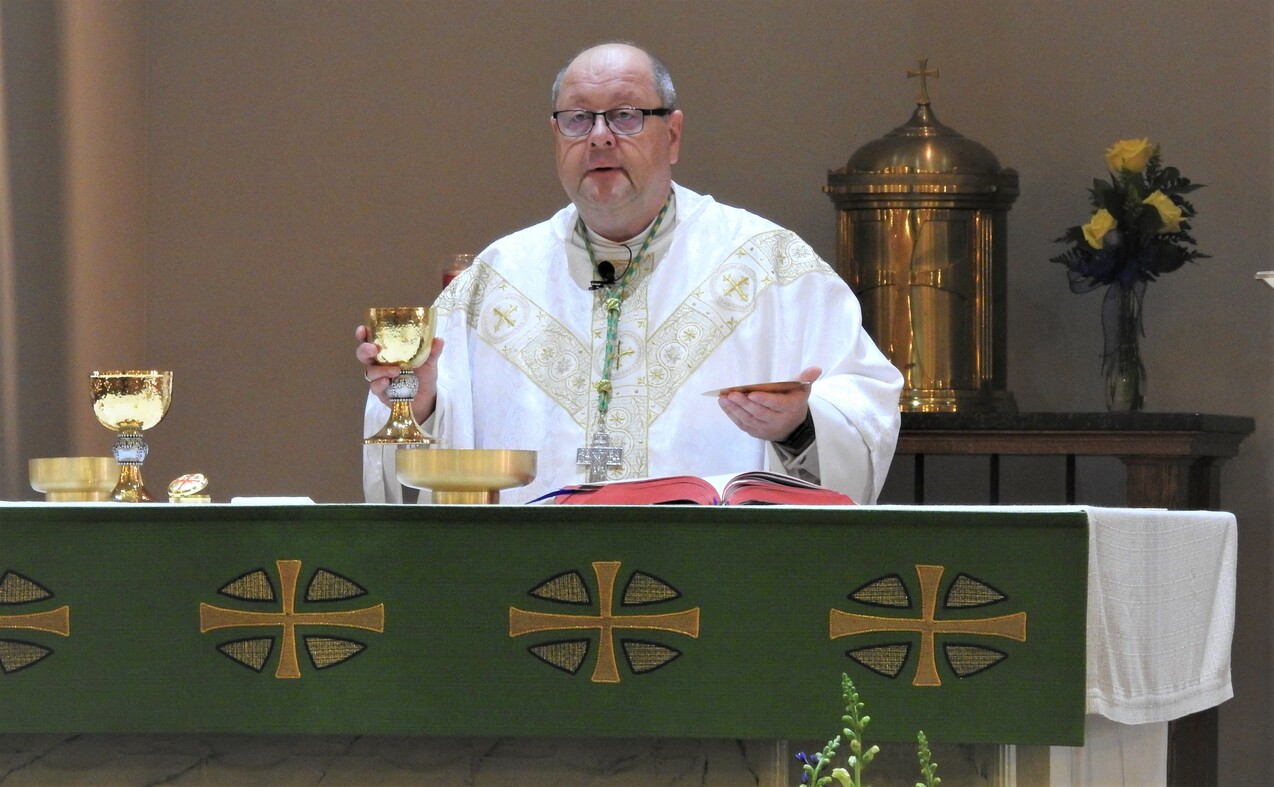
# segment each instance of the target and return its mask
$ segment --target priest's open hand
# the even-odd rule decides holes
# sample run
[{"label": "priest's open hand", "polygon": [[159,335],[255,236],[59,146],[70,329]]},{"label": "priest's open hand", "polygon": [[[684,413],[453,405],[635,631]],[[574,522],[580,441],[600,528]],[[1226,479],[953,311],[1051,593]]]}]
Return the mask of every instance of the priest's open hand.
[{"label": "priest's open hand", "polygon": [[[718,403],[727,416],[744,432],[759,439],[774,442],[781,442],[794,432],[804,421],[808,413],[809,386],[800,386],[792,390],[778,393],[758,391],[745,393],[737,391],[721,394],[718,398]],[[821,367],[810,367],[801,372],[797,379],[803,382],[814,382],[822,373]]]},{"label": "priest's open hand", "polygon": [[[400,374],[400,366],[376,364],[376,357],[381,349],[375,344],[367,341],[368,336],[367,327],[361,324],[356,330],[356,339],[360,342],[355,352],[359,362],[365,365],[364,376],[369,384],[371,393],[389,407],[387,392],[391,380]],[[418,392],[412,403],[413,416],[421,424],[432,415],[436,402],[437,376],[437,363],[444,344],[441,338],[433,338],[429,356],[415,371],[419,384]]]}]

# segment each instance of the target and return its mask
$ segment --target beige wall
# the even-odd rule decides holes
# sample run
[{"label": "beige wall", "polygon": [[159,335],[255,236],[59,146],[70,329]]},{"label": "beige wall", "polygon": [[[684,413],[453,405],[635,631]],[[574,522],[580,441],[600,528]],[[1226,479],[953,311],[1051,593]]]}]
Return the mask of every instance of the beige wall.
[{"label": "beige wall", "polygon": [[[354,327],[364,306],[429,301],[437,294],[441,260],[549,215],[565,201],[552,170],[547,91],[552,74],[575,49],[617,34],[654,47],[672,66],[687,119],[679,181],[787,224],[831,259],[835,213],[820,187],[853,150],[907,120],[916,88],[902,74],[921,55],[942,72],[930,89],[938,118],[993,150],[1021,175],[1021,194],[1009,217],[1009,386],[1023,410],[1101,410],[1099,295],[1070,295],[1051,240],[1086,215],[1085,189],[1101,171],[1101,150],[1119,137],[1149,136],[1161,142],[1169,162],[1208,187],[1196,194],[1196,238],[1212,257],[1151,285],[1144,308],[1150,409],[1254,415],[1259,430],[1223,472],[1223,504],[1238,514],[1242,538],[1234,700],[1222,708],[1222,783],[1268,781],[1270,604],[1271,326],[1274,293],[1253,281],[1253,272],[1274,267],[1272,10],[1268,0],[1224,2],[872,2],[646,1],[313,2],[5,0],[0,2],[20,342],[22,456],[107,452],[111,437],[88,419],[84,377],[94,368],[138,365],[175,370],[175,398],[169,417],[151,433],[147,477],[158,483],[188,470],[208,473],[214,497],[289,493],[331,502],[359,500],[360,415],[365,388],[352,355]],[[9,464],[0,478],[8,495],[30,497],[23,467]],[[1099,499],[1118,487],[1101,468],[1080,478]]]}]

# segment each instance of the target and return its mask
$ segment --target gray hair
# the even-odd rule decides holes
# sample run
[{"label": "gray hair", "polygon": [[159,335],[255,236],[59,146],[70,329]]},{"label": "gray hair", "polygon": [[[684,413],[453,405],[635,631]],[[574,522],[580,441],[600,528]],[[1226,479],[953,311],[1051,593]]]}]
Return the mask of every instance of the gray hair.
[{"label": "gray hair", "polygon": [[650,61],[653,86],[659,98],[661,106],[670,109],[677,109],[677,93],[666,64],[660,59],[644,48],[628,41],[617,40],[603,42],[579,51],[568,62],[557,74],[552,86],[551,99],[551,109],[556,109],[557,103],[565,73],[578,57],[584,52],[597,47],[609,44],[621,44],[633,47],[646,54]]}]

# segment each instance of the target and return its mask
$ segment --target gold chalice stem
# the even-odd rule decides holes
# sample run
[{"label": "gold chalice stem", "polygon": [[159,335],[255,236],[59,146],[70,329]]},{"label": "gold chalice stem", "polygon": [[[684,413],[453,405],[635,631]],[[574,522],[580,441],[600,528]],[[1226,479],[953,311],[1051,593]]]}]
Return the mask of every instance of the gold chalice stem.
[{"label": "gold chalice stem", "polygon": [[390,417],[384,427],[373,436],[364,441],[368,444],[413,444],[420,445],[436,443],[436,439],[425,434],[417,424],[411,409],[411,404],[419,388],[419,382],[413,369],[402,369],[399,375],[392,380],[386,393],[390,401]]},{"label": "gold chalice stem", "polygon": [[113,448],[113,454],[120,467],[119,479],[111,495],[112,500],[118,502],[150,502],[154,500],[145,487],[142,479],[141,466],[148,452],[148,448],[139,428],[124,427],[118,432]]}]

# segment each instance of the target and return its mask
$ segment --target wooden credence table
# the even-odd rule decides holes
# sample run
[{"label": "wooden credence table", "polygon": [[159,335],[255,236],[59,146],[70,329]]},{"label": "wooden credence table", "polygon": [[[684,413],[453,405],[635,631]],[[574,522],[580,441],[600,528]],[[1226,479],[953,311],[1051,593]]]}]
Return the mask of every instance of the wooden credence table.
[{"label": "wooden credence table", "polygon": [[1220,493],[1219,473],[1223,460],[1237,455],[1240,442],[1254,431],[1254,420],[1249,417],[1183,413],[1037,413],[999,414],[904,413],[896,454],[915,456],[915,504],[924,504],[924,458],[928,455],[984,455],[990,458],[990,503],[999,504],[999,460],[1002,455],[1066,457],[1064,503],[1076,503],[1075,476],[1076,456],[1116,456],[1127,468],[1126,505],[1130,507],[1156,507],[1183,510],[1218,510]]}]

